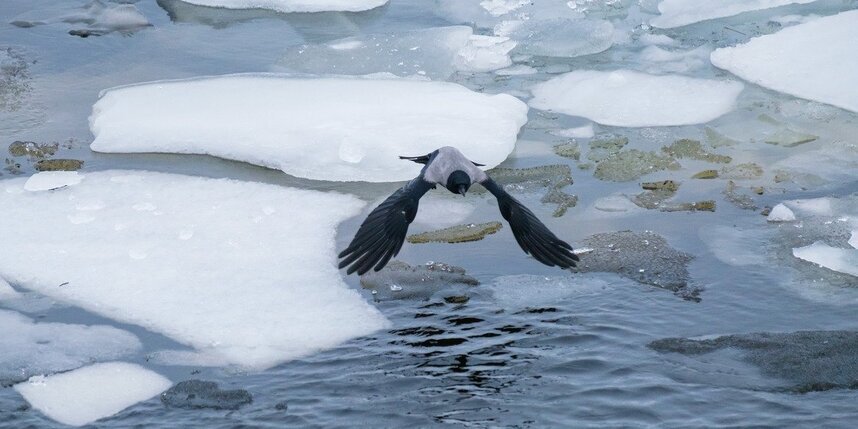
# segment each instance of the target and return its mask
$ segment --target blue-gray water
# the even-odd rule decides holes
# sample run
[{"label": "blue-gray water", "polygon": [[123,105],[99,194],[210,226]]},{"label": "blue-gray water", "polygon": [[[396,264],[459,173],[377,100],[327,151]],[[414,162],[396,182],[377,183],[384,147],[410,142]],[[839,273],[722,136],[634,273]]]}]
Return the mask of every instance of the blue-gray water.
[{"label": "blue-gray water", "polygon": [[[501,302],[492,295],[493,280],[505,275],[575,276],[540,264],[521,253],[508,229],[475,243],[406,245],[398,258],[413,264],[439,260],[464,267],[483,283],[468,290],[467,304],[446,304],[439,294],[427,299],[382,300],[376,304],[394,327],[260,373],[237,373],[220,369],[149,365],[145,353],[176,345],[165,337],[71,308],[53,308],[33,315],[37,320],[115,325],[139,335],[145,351],[132,360],[178,381],[194,378],[216,381],[224,388],[247,389],[254,402],[236,411],[168,409],[156,397],[96,423],[94,427],[428,427],[432,426],[501,427],[853,427],[858,419],[854,390],[839,388],[798,394],[781,388],[790,382],[764,373],[732,350],[697,357],[658,353],[646,345],[661,338],[810,330],[855,330],[858,291],[847,288],[856,282],[818,272],[782,255],[785,242],[757,210],[742,210],[725,198],[726,180],[692,181],[686,178],[705,166],[689,161],[681,172],[659,172],[641,180],[684,178],[681,201],[716,200],[716,212],[680,212],[640,211],[621,216],[592,210],[594,200],[614,193],[639,193],[638,181],[619,183],[599,181],[575,162],[552,154],[550,146],[566,141],[544,131],[586,124],[587,120],[530,111],[531,122],[521,132],[516,154],[501,166],[522,167],[562,163],[571,164],[575,183],[565,190],[579,196],[579,203],[561,218],[551,218],[552,206],[539,204],[540,193],[522,196],[558,235],[576,244],[594,233],[625,230],[652,231],[665,237],[671,246],[695,256],[689,268],[693,285],[702,289],[698,303],[667,291],[606,274],[607,287],[548,302]],[[16,140],[73,142],[63,155],[85,160],[85,171],[131,168],[251,180],[307,188],[349,192],[373,202],[391,192],[399,184],[337,184],[293,178],[276,171],[202,156],[96,154],[89,151],[88,114],[101,89],[136,82],[228,73],[270,71],[290,46],[370,33],[393,32],[458,24],[439,12],[436,1],[393,1],[380,9],[358,14],[285,15],[193,9],[171,0],[135,2],[153,26],[127,34],[118,33],[82,38],[67,34],[76,26],[60,22],[26,29],[9,24],[20,17],[54,18],[73,6],[56,0],[11,0],[0,5],[0,49],[10,49],[27,61],[25,110],[3,116],[1,147]],[[800,100],[747,83],[736,110],[713,122],[716,127],[782,113],[784,106],[829,111],[824,122],[798,115],[802,127],[812,127],[821,139],[795,148],[782,148],[758,143],[722,148],[719,152],[767,166],[794,153],[822,148],[840,133],[858,130],[856,114]],[[724,46],[776,31],[769,18],[789,14],[829,14],[858,7],[851,1],[822,1],[658,32],[679,39],[683,49]],[[704,125],[632,129],[596,126],[597,134],[617,133],[630,137],[630,147],[652,150],[680,138],[703,138]],[[858,190],[847,169],[847,180],[801,188],[772,184],[753,202],[760,208],[789,199],[828,196],[845,199]],[[539,69],[560,64],[575,68],[635,68],[634,51],[620,46],[599,54],[568,59],[534,57],[522,61]],[[0,389],[0,427],[62,427],[31,408],[10,387]],[[488,93],[525,91],[531,83],[551,77],[541,72],[531,76],[499,78],[492,74],[455,74],[451,80]],[[727,265],[707,243],[717,236],[746,253],[763,255],[764,264]],[[470,222],[500,220],[491,199],[474,195],[479,201]],[[340,247],[350,239],[361,219],[353,219],[342,224],[337,236]],[[707,77],[729,75],[707,64],[690,74]],[[821,279],[812,293],[802,288],[813,274]],[[528,294],[539,297],[539,284],[526,284]],[[360,290],[356,276],[345,280]],[[617,14],[633,2],[619,2]]]}]

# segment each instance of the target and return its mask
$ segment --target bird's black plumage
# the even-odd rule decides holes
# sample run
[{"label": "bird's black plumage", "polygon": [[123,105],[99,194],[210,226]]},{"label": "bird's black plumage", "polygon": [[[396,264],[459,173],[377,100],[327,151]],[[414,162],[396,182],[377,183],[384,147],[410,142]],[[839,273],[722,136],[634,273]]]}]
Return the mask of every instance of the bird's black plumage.
[{"label": "bird's black plumage", "polygon": [[522,249],[543,264],[565,268],[575,267],[579,257],[572,252],[572,247],[552,233],[530,210],[509,194],[486,174],[475,166],[481,165],[468,160],[456,148],[444,147],[423,156],[401,158],[424,164],[419,176],[395,192],[371,212],[361,225],[349,246],[339,254],[339,268],[348,267],[347,273],[363,274],[372,269],[380,271],[391,258],[397,255],[405,239],[408,227],[416,215],[420,198],[437,184],[447,187],[451,192],[464,194],[465,186],[460,186],[462,175],[470,179],[471,183],[479,183],[496,197],[501,214],[509,223],[515,238]]},{"label": "bird's black plumage", "polygon": [[360,276],[375,266],[375,271],[379,271],[390,259],[398,253],[405,239],[408,227],[416,215],[420,199],[433,185],[419,177],[414,179],[405,186],[398,190],[373,210],[360,226],[350,245],[337,256],[342,259],[339,264],[339,269],[350,265],[347,274],[357,272]]}]

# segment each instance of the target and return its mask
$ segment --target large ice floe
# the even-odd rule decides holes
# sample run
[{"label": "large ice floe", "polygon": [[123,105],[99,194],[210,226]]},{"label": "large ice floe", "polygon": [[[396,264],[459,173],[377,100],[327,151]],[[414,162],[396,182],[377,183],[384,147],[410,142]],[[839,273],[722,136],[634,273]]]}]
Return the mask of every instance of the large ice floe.
[{"label": "large ice floe", "polygon": [[55,190],[29,192],[24,190],[25,178],[0,181],[0,201],[6,219],[0,226],[0,234],[9,245],[0,248],[0,275],[19,287],[31,289],[118,321],[137,324],[195,348],[196,352],[168,353],[169,358],[259,369],[315,352],[387,326],[387,320],[358,294],[343,283],[334,263],[334,237],[336,224],[358,213],[364,204],[352,196],[294,189],[256,183],[136,171],[108,171],[86,174],[80,183]]},{"label": "large ice floe", "polygon": [[[0,386],[7,386],[27,379],[31,376],[47,373],[70,370],[95,361],[117,359],[138,351],[141,347],[140,341],[131,333],[108,326],[92,326],[58,323],[36,323],[29,318],[12,311],[0,310],[0,370]],[[4,303],[10,295],[0,290],[0,303]]]},{"label": "large ice floe", "polygon": [[170,387],[172,383],[165,377],[137,365],[121,362],[109,362],[89,366],[65,373],[47,376],[34,376],[27,381],[16,385],[15,389],[36,409],[53,419],[61,423],[74,426],[82,426],[115,414],[130,406],[153,397]]},{"label": "large ice floe", "polygon": [[491,167],[503,161],[514,147],[519,129],[527,121],[527,105],[508,94],[486,95],[471,91],[457,84],[392,78],[289,78],[278,75],[229,75],[188,80],[155,82],[106,90],[93,108],[90,125],[95,138],[91,146],[94,151],[131,153],[152,152],[207,154],[279,169],[291,175],[319,180],[384,182],[407,180],[416,176],[421,166],[400,160],[397,156],[426,154],[444,145],[456,146],[475,161]]},{"label": "large ice floe", "polygon": [[280,12],[288,13],[295,12],[323,12],[327,11],[346,12],[357,12],[369,10],[382,6],[388,2],[388,0],[181,0],[187,3],[203,6],[215,7],[231,9],[268,9]]},{"label": "large ice floe", "polygon": [[657,5],[660,15],[650,20],[651,25],[658,28],[671,28],[683,26],[698,22],[732,16],[746,12],[783,6],[791,4],[801,4],[810,3],[817,0],[728,0],[710,1],[688,0],[663,0]]},{"label": "large ice floe", "polygon": [[678,75],[652,75],[629,70],[603,71],[577,70],[535,85],[532,89],[534,97],[529,103],[531,107],[584,117],[605,125],[633,127],[686,125],[708,122],[732,110],[743,86],[740,82],[692,78]]},{"label": "large ice floe", "polygon": [[771,89],[807,99],[823,102],[849,110],[858,112],[858,34],[858,11],[849,11],[790,27],[773,34],[757,37],[742,45],[718,49],[711,54],[711,60],[714,65],[749,81]]},{"label": "large ice floe", "polygon": [[491,71],[509,66],[511,62],[508,52],[517,44],[505,37],[474,35],[472,28],[465,26],[448,26],[385,34],[372,34],[341,39],[319,44],[307,44],[290,47],[274,68],[279,71],[322,74],[331,73],[350,75],[361,75],[384,72],[402,76],[424,76],[434,79],[447,79],[455,70],[479,72]]}]

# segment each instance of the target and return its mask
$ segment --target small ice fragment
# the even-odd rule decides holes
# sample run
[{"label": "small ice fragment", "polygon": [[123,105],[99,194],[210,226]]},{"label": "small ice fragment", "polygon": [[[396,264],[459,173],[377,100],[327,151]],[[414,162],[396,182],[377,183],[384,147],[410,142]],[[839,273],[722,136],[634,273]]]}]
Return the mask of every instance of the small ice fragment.
[{"label": "small ice fragment", "polygon": [[814,263],[828,269],[858,277],[858,249],[846,249],[836,248],[819,241],[811,245],[793,249],[793,255],[798,258],[810,262]]},{"label": "small ice fragment", "polygon": [[850,240],[849,238],[848,244],[854,248],[858,249],[858,230],[853,230],[851,233]]},{"label": "small ice fragment", "polygon": [[172,383],[164,377],[138,365],[121,362],[111,362],[92,365],[64,373],[47,376],[38,376],[31,378],[32,381],[18,384],[13,387],[36,409],[60,423],[75,426],[83,426],[99,419],[113,415],[132,405],[155,396],[170,387]]},{"label": "small ice fragment", "polygon": [[768,222],[788,222],[795,221],[796,218],[792,210],[787,207],[782,203],[779,203],[773,208],[767,218]]},{"label": "small ice fragment", "polygon": [[391,284],[390,286],[390,290],[393,291],[401,291],[403,288],[400,286],[395,284]]},{"label": "small ice fragment", "polygon": [[48,171],[37,173],[30,177],[24,184],[24,190],[32,192],[50,190],[78,184],[83,180],[83,176],[74,171]]},{"label": "small ice fragment", "polygon": [[583,126],[559,130],[551,131],[550,133],[556,136],[570,138],[591,138],[595,135],[592,123]]}]

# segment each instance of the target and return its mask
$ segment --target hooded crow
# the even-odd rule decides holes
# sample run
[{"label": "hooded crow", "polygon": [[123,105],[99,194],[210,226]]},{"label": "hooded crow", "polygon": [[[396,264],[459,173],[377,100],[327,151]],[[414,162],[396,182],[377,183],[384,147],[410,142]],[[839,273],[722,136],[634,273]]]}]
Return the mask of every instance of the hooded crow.
[{"label": "hooded crow", "polygon": [[446,187],[450,192],[465,195],[472,184],[479,183],[495,196],[502,216],[509,222],[513,235],[522,249],[543,264],[565,268],[575,267],[579,259],[569,244],[555,236],[530,210],[509,194],[478,167],[483,165],[470,161],[455,147],[442,147],[427,155],[401,158],[425,165],[417,177],[395,192],[371,212],[361,225],[349,246],[338,255],[340,268],[348,267],[347,274],[357,272],[360,276],[372,269],[379,271],[399,252],[406,237],[408,227],[415,217],[420,199],[425,193],[439,184]]}]

